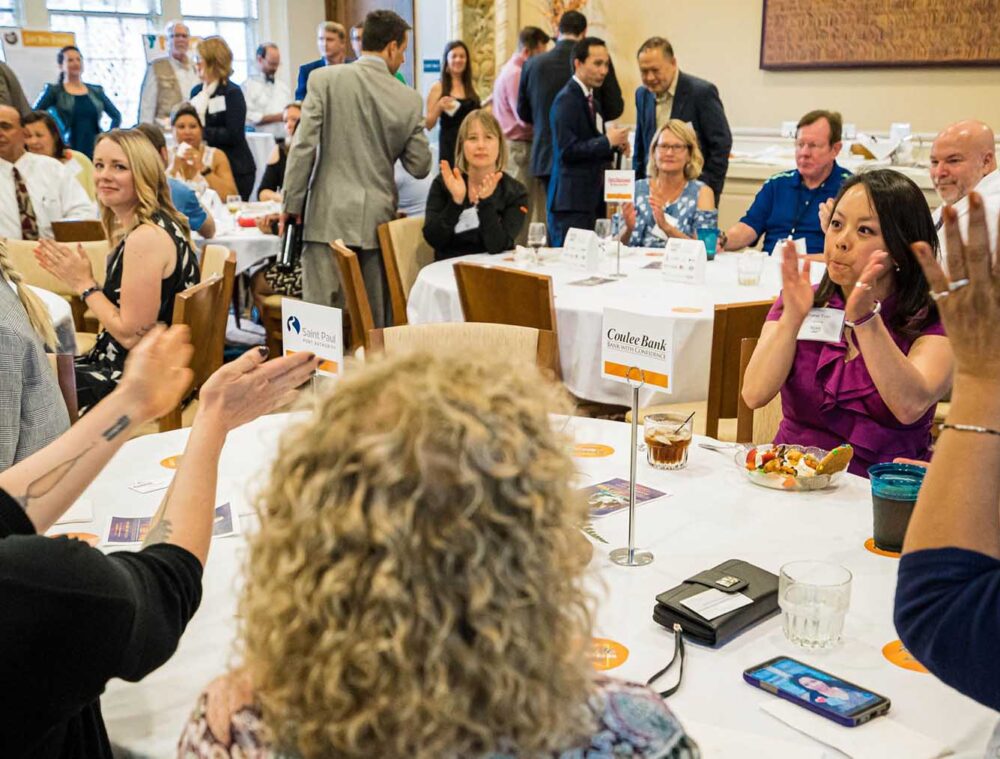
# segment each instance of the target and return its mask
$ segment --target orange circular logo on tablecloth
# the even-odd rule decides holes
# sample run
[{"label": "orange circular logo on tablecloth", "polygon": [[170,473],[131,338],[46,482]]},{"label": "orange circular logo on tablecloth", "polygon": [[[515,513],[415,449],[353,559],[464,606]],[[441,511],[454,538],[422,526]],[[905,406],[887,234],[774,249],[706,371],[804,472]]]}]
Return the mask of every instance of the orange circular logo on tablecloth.
[{"label": "orange circular logo on tablecloth", "polygon": [[99,544],[100,540],[99,536],[91,533],[75,532],[70,532],[51,535],[49,536],[54,538],[63,537],[80,540],[95,548]]},{"label": "orange circular logo on tablecloth", "polygon": [[685,307],[681,306],[671,308],[671,311],[677,313],[686,313],[690,314],[697,313],[701,313],[703,309],[695,307]]},{"label": "orange circular logo on tablecloth", "polygon": [[604,457],[612,455],[615,449],[608,445],[593,443],[578,443],[574,445],[573,454],[576,457],[581,457],[585,458],[594,457]]},{"label": "orange circular logo on tablecloth", "polygon": [[622,665],[627,659],[629,655],[628,649],[617,641],[601,638],[592,638],[591,660],[593,666],[598,672],[613,669]]},{"label": "orange circular logo on tablecloth", "polygon": [[166,458],[160,461],[160,465],[166,468],[171,469],[176,469],[183,455],[178,454]]},{"label": "orange circular logo on tablecloth", "polygon": [[920,673],[928,673],[928,670],[918,661],[913,656],[905,647],[900,640],[894,640],[887,644],[882,649],[882,654],[888,661],[898,667]]},{"label": "orange circular logo on tablecloth", "polygon": [[894,552],[881,549],[876,546],[872,536],[865,541],[864,545],[865,549],[874,554],[881,556],[899,559],[901,554],[898,552]]}]

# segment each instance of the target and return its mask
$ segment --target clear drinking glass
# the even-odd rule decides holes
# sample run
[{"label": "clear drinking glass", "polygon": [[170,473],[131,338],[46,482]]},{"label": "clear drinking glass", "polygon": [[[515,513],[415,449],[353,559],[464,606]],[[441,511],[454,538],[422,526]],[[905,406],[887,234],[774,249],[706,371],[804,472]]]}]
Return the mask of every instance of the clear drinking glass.
[{"label": "clear drinking glass", "polygon": [[231,216],[235,216],[241,208],[242,200],[241,196],[237,195],[228,195],[226,198],[226,206],[228,211]]},{"label": "clear drinking glass", "polygon": [[534,260],[537,264],[539,260],[539,249],[545,245],[547,238],[546,223],[538,222],[532,222],[529,226],[527,241],[528,245],[534,251]]},{"label": "clear drinking glass", "polygon": [[779,581],[779,605],[783,613],[783,630],[787,639],[798,646],[811,649],[826,649],[834,646],[841,641],[846,613],[849,607],[852,576],[849,570],[832,562],[805,560],[788,563],[781,567]]},{"label": "clear drinking glass", "polygon": [[742,285],[755,286],[759,285],[763,268],[765,255],[759,251],[746,251],[738,255],[737,262],[738,283]]},{"label": "clear drinking glass", "polygon": [[644,419],[644,439],[649,467],[657,469],[680,469],[686,466],[693,428],[693,415],[672,412],[647,414]]},{"label": "clear drinking glass", "polygon": [[601,250],[606,254],[607,250],[607,245],[612,235],[612,229],[611,220],[604,218],[600,218],[595,221],[594,233],[601,242]]}]

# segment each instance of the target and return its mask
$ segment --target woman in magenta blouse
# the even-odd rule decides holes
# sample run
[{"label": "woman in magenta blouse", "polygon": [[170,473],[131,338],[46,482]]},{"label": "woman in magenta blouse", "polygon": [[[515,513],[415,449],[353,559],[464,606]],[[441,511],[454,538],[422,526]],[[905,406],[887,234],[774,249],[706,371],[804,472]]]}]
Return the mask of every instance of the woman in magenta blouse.
[{"label": "woman in magenta blouse", "polygon": [[[831,448],[847,441],[856,451],[849,470],[865,477],[869,466],[899,457],[928,459],[933,409],[950,387],[954,359],[925,277],[910,247],[917,242],[925,242],[937,253],[937,237],[927,203],[916,184],[893,170],[877,170],[850,177],[836,199],[825,241],[826,273],[817,288],[811,285],[808,260],[801,269],[793,245],[784,249],[782,293],[771,310],[744,378],[743,398],[752,409],[764,406],[780,391],[783,418],[774,442]],[[815,308],[844,311],[844,329],[840,339],[833,342],[799,339],[799,330]]]}]

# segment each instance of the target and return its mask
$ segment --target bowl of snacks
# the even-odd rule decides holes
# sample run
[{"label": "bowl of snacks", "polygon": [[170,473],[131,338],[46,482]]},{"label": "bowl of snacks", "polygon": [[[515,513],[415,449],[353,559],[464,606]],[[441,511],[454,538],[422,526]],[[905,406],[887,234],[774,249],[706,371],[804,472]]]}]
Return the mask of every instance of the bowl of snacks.
[{"label": "bowl of snacks", "polygon": [[761,444],[739,451],[735,457],[736,464],[745,471],[749,479],[757,485],[779,490],[802,491],[823,489],[834,483],[848,466],[853,456],[853,449],[849,444],[839,445],[830,452],[820,448],[786,444]]}]

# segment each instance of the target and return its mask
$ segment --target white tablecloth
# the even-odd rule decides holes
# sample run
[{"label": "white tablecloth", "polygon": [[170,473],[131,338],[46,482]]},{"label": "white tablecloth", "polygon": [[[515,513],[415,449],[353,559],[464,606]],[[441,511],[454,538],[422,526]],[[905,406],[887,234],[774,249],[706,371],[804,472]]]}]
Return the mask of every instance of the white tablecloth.
[{"label": "white tablecloth", "polygon": [[242,273],[256,264],[269,258],[278,256],[281,249],[281,237],[274,235],[266,235],[255,227],[247,227],[233,226],[234,219],[228,217],[216,216],[216,222],[220,230],[214,238],[208,240],[204,243],[222,245],[236,253],[236,274]]},{"label": "white tablecloth", "polygon": [[[689,285],[665,282],[659,271],[642,268],[660,259],[661,253],[636,251],[621,258],[621,270],[630,276],[620,281],[594,286],[573,286],[568,284],[592,276],[586,270],[558,262],[529,267],[515,264],[510,256],[477,255],[437,262],[421,270],[408,298],[407,312],[410,323],[463,321],[463,316],[452,265],[457,260],[524,269],[552,276],[563,381],[572,393],[581,398],[602,403],[631,404],[631,395],[626,385],[601,379],[601,331],[603,308],[613,308],[646,315],[669,317],[673,323],[674,387],[671,395],[644,389],[640,393],[640,403],[701,401],[707,398],[714,311],[715,305],[762,300],[778,296],[781,279],[777,259],[766,259],[760,286],[741,286],[737,283],[736,254],[721,254],[707,264],[705,285]],[[602,274],[614,271],[614,257],[602,261]],[[816,264],[812,270],[815,283],[821,278],[824,267]]]},{"label": "white tablecloth", "polygon": [[61,296],[42,288],[29,285],[32,291],[40,298],[47,308],[56,332],[59,353],[68,353],[72,355],[76,353],[76,333],[70,303]]},{"label": "white tablecloth", "polygon": [[[776,573],[783,562],[820,557],[845,565],[854,575],[844,642],[830,653],[803,652],[784,639],[779,618],[770,619],[716,651],[689,644],[683,684],[669,704],[682,721],[699,727],[691,733],[707,749],[727,741],[736,748],[705,753],[711,757],[745,756],[800,757],[819,745],[760,711],[758,704],[774,698],[742,682],[741,671],[778,654],[796,657],[888,696],[892,701],[891,719],[947,743],[963,755],[980,757],[998,716],[927,675],[898,668],[882,657],[881,647],[897,638],[891,620],[897,561],[867,552],[862,544],[871,533],[871,500],[867,481],[848,475],[836,488],[812,493],[786,493],[763,489],[749,482],[728,456],[692,446],[688,469],[672,472],[653,471],[639,460],[638,482],[670,493],[669,497],[638,507],[637,542],[655,553],[653,565],[624,569],[606,559],[606,551],[627,542],[627,511],[596,520],[593,526],[610,544],[596,544],[590,584],[599,597],[594,634],[616,640],[630,650],[626,663],[608,674],[642,682],[665,664],[673,650],[673,636],[650,619],[655,595],[700,571],[732,558],[744,559]],[[138,684],[113,681],[101,701],[112,740],[141,756],[172,756],[181,727],[203,686],[230,665],[244,538],[214,539],[205,573],[203,599],[172,660]],[[54,528],[58,531],[101,532],[111,515],[153,515],[163,493],[140,495],[126,488],[133,481],[168,476],[159,461],[183,450],[187,429],[129,441],[84,495],[93,505],[94,523]],[[271,415],[232,433],[222,454],[217,502],[232,501],[245,529],[253,529],[246,493],[265,475],[280,433],[294,418]],[[616,449],[611,457],[576,459],[581,486],[628,475],[628,425],[600,420],[573,419],[569,428],[578,443],[604,443]],[[788,750],[763,749],[760,741],[785,741]]]}]

